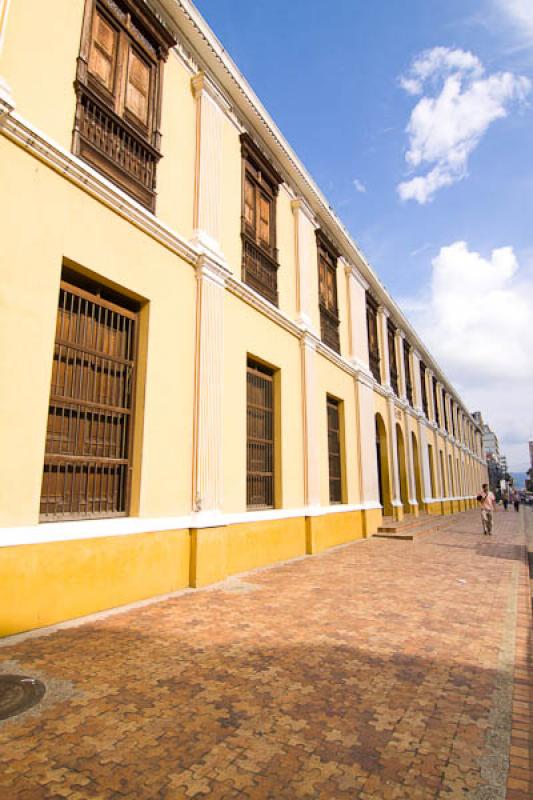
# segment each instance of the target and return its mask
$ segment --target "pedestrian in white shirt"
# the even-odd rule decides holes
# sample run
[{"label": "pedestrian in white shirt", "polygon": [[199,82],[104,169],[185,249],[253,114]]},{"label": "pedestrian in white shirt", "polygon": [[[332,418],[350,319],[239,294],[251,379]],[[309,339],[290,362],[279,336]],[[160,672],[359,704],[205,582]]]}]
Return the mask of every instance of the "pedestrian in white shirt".
[{"label": "pedestrian in white shirt", "polygon": [[495,497],[493,493],[489,491],[488,484],[482,484],[482,492],[477,497],[477,499],[480,504],[483,529],[484,535],[492,535],[493,519],[493,513],[495,505]]}]

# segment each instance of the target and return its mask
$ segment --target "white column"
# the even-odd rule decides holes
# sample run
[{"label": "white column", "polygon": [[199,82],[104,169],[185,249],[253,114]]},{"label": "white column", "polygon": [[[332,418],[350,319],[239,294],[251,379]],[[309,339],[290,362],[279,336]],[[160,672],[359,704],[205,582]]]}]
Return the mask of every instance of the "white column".
[{"label": "white column", "polygon": [[361,503],[368,508],[374,508],[379,506],[379,490],[376,442],[376,431],[373,384],[372,378],[361,372],[355,378],[357,419],[358,451],[360,462],[360,485]]},{"label": "white column", "polygon": [[369,351],[366,315],[366,295],[369,285],[352,265],[341,259],[344,265],[344,269],[347,281],[347,289],[349,316],[349,358],[356,366],[369,373]]},{"label": "white column", "polygon": [[420,355],[413,348],[411,351],[411,362],[413,383],[414,399],[414,407],[417,412],[422,413],[422,383],[420,365]]},{"label": "white column", "polygon": [[207,257],[203,255],[198,258],[197,273],[196,341],[193,485],[193,509],[199,514],[211,516],[222,510],[223,492],[223,398],[224,334],[224,272]]},{"label": "white column", "polygon": [[[0,73],[0,119],[6,114],[10,113],[14,109],[15,105],[14,101],[11,95],[11,90],[7,82]],[[0,0],[0,56],[1,56],[6,35],[7,24],[8,16],[11,0]]]},{"label": "white column", "polygon": [[386,388],[390,389],[390,363],[388,345],[388,334],[387,323],[390,315],[387,309],[383,306],[379,306],[377,315],[378,325],[378,334],[380,349],[380,360],[382,385]]},{"label": "white column", "polygon": [[397,446],[396,423],[395,406],[393,398],[389,397],[387,402],[389,425],[389,461],[391,478],[392,502],[392,507],[402,507],[400,491],[400,481],[398,465],[398,451]]},{"label": "white column", "polygon": [[418,422],[418,432],[419,452],[421,464],[422,491],[424,502],[428,503],[431,502],[431,480],[429,458],[428,450],[427,429],[419,417]]},{"label": "white column", "polygon": [[296,273],[297,321],[303,328],[314,331],[319,336],[315,322],[317,315],[317,287],[314,293],[312,288],[317,286],[317,253],[315,232],[318,226],[312,211],[303,199],[295,198],[291,204],[294,220],[294,230]]},{"label": "white column", "polygon": [[400,399],[407,401],[405,366],[404,355],[404,340],[405,336],[402,330],[397,329],[395,337],[396,354],[399,380],[399,387]]},{"label": "white column", "polygon": [[434,400],[433,385],[433,374],[428,368],[426,371],[426,387],[428,402],[429,417],[431,421],[435,422],[436,416],[436,412]]},{"label": "white column", "polygon": [[320,450],[318,436],[319,425],[318,390],[316,368],[316,355],[315,342],[311,336],[304,334],[301,340],[302,408],[303,413],[304,461],[304,493],[306,506],[320,506]]},{"label": "white column", "polygon": [[410,505],[418,506],[418,500],[416,490],[416,480],[414,462],[414,455],[412,443],[412,439],[409,427],[408,418],[408,414],[404,412],[404,419],[403,432],[405,444],[407,463],[408,491]]},{"label": "white column", "polygon": [[194,217],[193,221],[194,231],[193,241],[201,251],[213,256],[219,261],[223,259],[220,241],[222,222],[222,209],[223,195],[222,178],[223,136],[224,114],[214,98],[216,91],[202,71],[192,78],[191,85],[196,104],[196,156],[194,206]]}]

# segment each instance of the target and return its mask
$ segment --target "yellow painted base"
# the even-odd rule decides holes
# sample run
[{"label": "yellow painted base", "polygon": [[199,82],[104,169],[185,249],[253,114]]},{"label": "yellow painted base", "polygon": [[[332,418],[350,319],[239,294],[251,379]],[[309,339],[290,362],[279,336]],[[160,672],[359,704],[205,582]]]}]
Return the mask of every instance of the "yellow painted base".
[{"label": "yellow painted base", "polygon": [[382,509],[368,509],[363,511],[363,531],[365,537],[369,537],[376,533],[383,520],[383,514]]},{"label": "yellow painted base", "polygon": [[358,539],[363,538],[364,534],[363,515],[361,511],[357,511],[311,517],[307,517],[307,554],[314,554],[334,546]]},{"label": "yellow painted base", "polygon": [[0,636],[5,636],[71,619],[184,588],[189,585],[189,530],[28,545],[0,548]]},{"label": "yellow painted base", "polygon": [[[380,508],[362,511],[333,513],[316,516],[238,524],[224,527],[152,533],[0,548],[0,636],[5,636],[75,618],[189,587],[201,587],[218,582],[232,575],[308,554],[315,554],[335,546],[373,535],[383,520]],[[452,509],[468,509],[475,501],[435,501],[426,505],[425,510],[431,514],[450,513]],[[403,519],[403,507],[394,507],[395,519]],[[419,506],[411,505],[411,512],[418,516]]]},{"label": "yellow painted base", "polygon": [[418,517],[420,513],[420,509],[418,503],[412,504],[410,502],[409,507],[409,514],[414,517]]},{"label": "yellow painted base", "polygon": [[190,586],[201,587],[223,580],[228,576],[281,561],[305,555],[306,551],[306,526],[304,517],[239,524],[231,526],[191,530],[191,553]]},{"label": "yellow painted base", "polygon": [[404,517],[404,511],[403,506],[393,506],[392,509],[392,515],[395,521],[402,521]]}]

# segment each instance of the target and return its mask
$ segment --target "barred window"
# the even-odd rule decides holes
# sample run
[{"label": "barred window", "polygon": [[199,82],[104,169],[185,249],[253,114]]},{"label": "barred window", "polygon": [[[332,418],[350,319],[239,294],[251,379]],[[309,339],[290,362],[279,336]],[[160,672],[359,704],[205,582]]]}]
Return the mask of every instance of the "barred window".
[{"label": "barred window", "polygon": [[40,517],[42,521],[120,516],[128,514],[130,485],[131,441],[133,426],[133,407],[136,360],[137,313],[96,293],[62,280],[58,309],[40,510]]},{"label": "barred window", "polygon": [[251,509],[274,508],[274,412],[273,371],[249,359],[247,369],[247,507]]},{"label": "barred window", "polygon": [[339,401],[328,396],[327,401],[327,419],[328,441],[329,473],[329,492],[331,504],[342,503],[342,464],[341,441],[340,408]]}]

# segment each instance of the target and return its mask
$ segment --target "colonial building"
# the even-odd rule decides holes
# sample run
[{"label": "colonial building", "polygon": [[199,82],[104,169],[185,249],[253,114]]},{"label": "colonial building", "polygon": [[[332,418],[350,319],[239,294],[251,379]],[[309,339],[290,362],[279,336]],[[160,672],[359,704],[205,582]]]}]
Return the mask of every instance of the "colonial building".
[{"label": "colonial building", "polygon": [[233,62],[189,0],[0,0],[0,138],[2,239],[0,360],[3,378],[0,396],[0,633],[9,634],[186,587],[202,586],[248,569],[306,554],[374,533],[384,515],[456,512],[470,507],[486,474],[479,427],[434,359],[387,292]]}]

